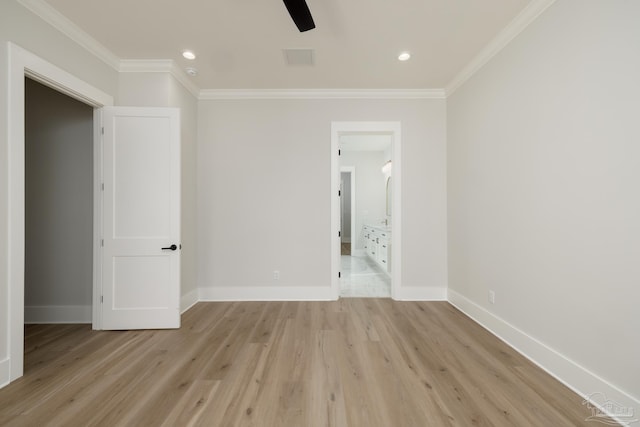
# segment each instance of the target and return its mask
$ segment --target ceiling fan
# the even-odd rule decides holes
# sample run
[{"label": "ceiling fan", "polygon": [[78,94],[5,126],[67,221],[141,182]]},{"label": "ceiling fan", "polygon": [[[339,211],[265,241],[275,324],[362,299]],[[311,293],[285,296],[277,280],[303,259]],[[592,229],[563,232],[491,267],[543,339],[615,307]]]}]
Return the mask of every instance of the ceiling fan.
[{"label": "ceiling fan", "polygon": [[283,0],[284,3],[292,19],[301,33],[315,28],[315,24],[312,16],[307,4],[305,0]]}]

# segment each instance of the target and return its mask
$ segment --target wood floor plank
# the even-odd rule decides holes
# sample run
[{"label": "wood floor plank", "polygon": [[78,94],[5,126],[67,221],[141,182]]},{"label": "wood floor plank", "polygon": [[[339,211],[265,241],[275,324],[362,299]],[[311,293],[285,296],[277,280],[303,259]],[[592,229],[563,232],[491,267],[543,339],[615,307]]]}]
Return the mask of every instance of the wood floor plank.
[{"label": "wood floor plank", "polygon": [[266,305],[261,317],[257,323],[249,339],[249,342],[256,343],[264,343],[269,341],[275,324],[280,316],[279,315],[283,308],[283,302],[274,302]]},{"label": "wood floor plank", "polygon": [[212,400],[220,384],[220,381],[195,380],[191,385],[180,401],[175,405],[170,407],[170,411],[161,425],[163,427],[170,427],[179,426],[190,427],[194,425],[200,417],[203,411]]},{"label": "wood floor plank", "polygon": [[[471,390],[464,387],[452,372],[452,367],[449,360],[445,358],[436,345],[431,345],[438,339],[427,334],[421,335],[422,328],[415,326],[407,315],[408,309],[412,303],[406,304],[402,307],[390,301],[381,300],[381,305],[384,305],[383,313],[392,328],[392,339],[401,350],[403,359],[409,363],[410,369],[432,386],[441,397],[441,400],[447,409],[447,414],[453,418],[456,424],[460,423],[472,425],[492,425],[482,407],[478,406],[470,395]],[[425,337],[429,339],[430,343],[425,342]]]},{"label": "wood floor plank", "polygon": [[206,339],[206,335],[191,336],[187,341],[174,339],[174,344],[168,346],[172,349],[171,366],[163,373],[167,381],[156,384],[160,387],[155,387],[147,396],[145,403],[131,421],[131,425],[160,425],[172,410],[172,404],[184,397],[196,382],[199,374],[209,361],[208,355],[214,353],[216,349],[216,343]]},{"label": "wood floor plank", "polygon": [[[102,334],[88,333],[80,345],[71,351],[63,353],[58,357],[39,369],[35,370],[25,369],[25,375],[14,383],[0,391],[0,425],[4,424],[14,415],[28,412],[32,412],[41,407],[46,407],[47,401],[61,390],[72,384],[77,378],[82,378],[84,374],[97,367],[102,359],[95,360],[90,355],[98,351],[102,351],[108,354],[121,345],[120,337],[109,332]],[[5,390],[11,390],[10,394]]]},{"label": "wood floor plank", "polygon": [[261,420],[265,423],[269,422],[273,425],[283,425],[283,421],[275,422],[281,418],[282,385],[283,381],[281,373],[288,370],[290,351],[287,345],[287,340],[291,338],[293,325],[288,317],[281,317],[277,321],[270,336],[269,342],[263,346],[265,357],[263,375],[260,379],[256,379],[257,388],[250,401],[245,403],[247,409],[251,408],[251,415],[246,421]]},{"label": "wood floor plank", "polygon": [[307,408],[308,408],[305,425],[342,426],[348,426],[344,391],[340,374],[338,355],[340,347],[340,341],[336,330],[322,330],[317,333],[312,357],[311,374],[309,388]]},{"label": "wood floor plank", "polygon": [[388,299],[341,299],[336,301],[238,302],[198,303],[183,315],[181,330],[131,331],[92,331],[87,325],[28,325],[25,330],[25,376],[0,390],[0,426],[111,426],[242,426],[265,427],[336,426],[340,427],[435,426],[591,426],[586,420],[590,413],[581,398],[446,302],[399,302]]},{"label": "wood floor plank", "polygon": [[207,364],[201,373],[200,378],[211,380],[223,380],[227,373],[233,366],[236,361],[236,357],[243,347],[248,344],[248,340],[256,326],[257,322],[261,315],[267,304],[258,302],[250,302],[242,304],[238,304],[234,311],[225,316],[225,321],[220,325],[225,332],[217,335],[217,338],[222,340],[220,345]]},{"label": "wood floor plank", "polygon": [[241,405],[241,398],[246,391],[254,386],[256,370],[260,370],[263,345],[248,343],[238,352],[236,362],[230,368],[227,373],[228,377],[236,378],[233,382],[221,382],[221,386],[212,403],[205,408],[195,425],[204,427],[211,426],[234,426],[237,417],[241,416],[241,411],[245,410],[250,417],[251,411]]}]

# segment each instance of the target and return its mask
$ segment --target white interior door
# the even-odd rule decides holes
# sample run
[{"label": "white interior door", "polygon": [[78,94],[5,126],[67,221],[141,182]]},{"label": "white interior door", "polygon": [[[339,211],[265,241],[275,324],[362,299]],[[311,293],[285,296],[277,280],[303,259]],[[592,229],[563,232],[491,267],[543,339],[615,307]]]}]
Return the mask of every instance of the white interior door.
[{"label": "white interior door", "polygon": [[103,153],[104,211],[103,222],[102,329],[141,329],[178,328],[180,324],[179,304],[180,300],[180,137],[179,110],[170,108],[105,107],[103,113],[104,137]]}]

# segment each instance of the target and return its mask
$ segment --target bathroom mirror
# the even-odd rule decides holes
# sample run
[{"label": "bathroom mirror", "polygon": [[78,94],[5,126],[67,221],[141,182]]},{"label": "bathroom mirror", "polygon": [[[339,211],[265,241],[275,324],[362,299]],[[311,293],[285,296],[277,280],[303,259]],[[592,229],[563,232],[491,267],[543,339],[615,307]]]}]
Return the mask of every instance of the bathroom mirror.
[{"label": "bathroom mirror", "polygon": [[388,177],[386,183],[386,213],[387,217],[391,217],[392,199],[392,194],[391,177]]}]

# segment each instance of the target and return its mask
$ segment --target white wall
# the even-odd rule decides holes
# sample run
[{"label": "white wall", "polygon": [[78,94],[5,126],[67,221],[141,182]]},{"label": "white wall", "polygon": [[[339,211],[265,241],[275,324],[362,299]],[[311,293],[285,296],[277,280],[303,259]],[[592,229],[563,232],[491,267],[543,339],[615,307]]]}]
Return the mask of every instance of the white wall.
[{"label": "white wall", "polygon": [[[25,125],[25,176],[26,186],[25,197],[26,209],[25,232],[25,322],[91,322],[93,273],[93,108],[31,80],[27,80],[25,90],[26,94]],[[58,318],[55,314],[65,315]]]},{"label": "white wall", "polygon": [[[1,0],[0,5],[0,44],[10,41],[50,62],[108,94],[115,95],[117,91],[117,71],[57,30],[23,7],[14,0]],[[3,82],[6,78],[6,70],[4,67],[0,72]]]},{"label": "white wall", "polygon": [[181,293],[183,297],[182,309],[186,308],[194,302],[197,297],[196,290],[196,153],[197,127],[197,100],[191,93],[170,74],[166,72],[125,72],[119,74],[119,83],[117,104],[123,106],[164,107],[175,107],[180,108],[181,127],[181,240],[182,247],[181,254]]},{"label": "white wall", "polygon": [[[640,338],[640,262],[640,127],[638,123],[638,100],[640,96],[640,1],[560,0],[549,9],[448,100],[449,261],[450,295],[478,306],[477,313],[489,320],[494,315],[541,343],[539,362],[583,393],[602,392],[624,404],[637,406],[640,395]],[[496,305],[486,302],[489,288],[496,291]],[[538,346],[530,339],[521,345],[534,347]]]},{"label": "white wall", "polygon": [[165,107],[170,106],[170,88],[174,79],[168,72],[121,72],[118,77],[118,92],[116,100],[116,104],[120,106],[153,107]]},{"label": "white wall", "polygon": [[[203,289],[271,286],[330,287],[331,244],[330,131],[332,121],[401,121],[402,129],[403,212],[402,267],[404,286],[445,288],[447,283],[446,256],[445,100],[200,100],[198,123],[198,284]],[[280,270],[280,281],[274,281],[272,271]]]},{"label": "white wall", "polygon": [[181,85],[173,76],[169,82],[169,106],[180,108],[181,114],[181,240],[182,247],[181,254],[181,290],[183,297],[183,310],[197,300],[197,271],[196,267],[197,257],[196,251],[197,245],[197,233],[196,229],[197,217],[196,207],[197,203],[197,177],[196,173],[197,153],[197,110],[198,104],[196,98]]},{"label": "white wall", "polygon": [[380,225],[386,216],[385,210],[386,206],[386,177],[382,174],[381,169],[385,161],[383,151],[343,151],[340,160],[340,166],[350,166],[355,167],[356,204],[355,223],[355,232],[356,242],[352,245],[352,250],[364,250],[364,239],[362,229],[363,225]]},{"label": "white wall", "polygon": [[[9,235],[8,224],[8,150],[6,132],[3,132],[0,136],[0,180],[0,386],[9,382],[10,368],[8,349],[9,327],[8,308],[9,304],[8,267],[9,257],[7,244]],[[6,101],[8,97],[7,72],[7,47],[5,43],[0,43],[0,84],[0,119],[0,129],[8,129],[8,106]]]},{"label": "white wall", "polygon": [[391,145],[385,149],[383,153],[384,159],[384,163],[385,163],[392,160],[392,147]]}]

